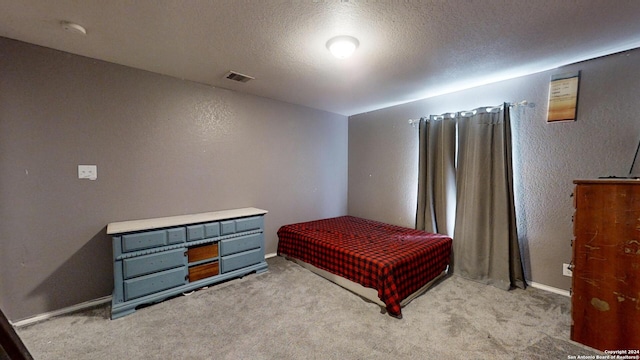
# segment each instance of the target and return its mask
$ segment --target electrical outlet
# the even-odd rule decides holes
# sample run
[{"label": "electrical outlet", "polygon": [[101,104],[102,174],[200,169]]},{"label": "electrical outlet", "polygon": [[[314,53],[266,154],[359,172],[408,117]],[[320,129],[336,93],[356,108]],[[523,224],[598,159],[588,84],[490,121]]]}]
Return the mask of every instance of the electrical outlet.
[{"label": "electrical outlet", "polygon": [[97,166],[95,165],[78,165],[78,177],[79,179],[83,179],[96,180],[97,178]]},{"label": "electrical outlet", "polygon": [[572,276],[572,272],[571,265],[566,263],[563,263],[563,275],[566,276],[570,277]]}]

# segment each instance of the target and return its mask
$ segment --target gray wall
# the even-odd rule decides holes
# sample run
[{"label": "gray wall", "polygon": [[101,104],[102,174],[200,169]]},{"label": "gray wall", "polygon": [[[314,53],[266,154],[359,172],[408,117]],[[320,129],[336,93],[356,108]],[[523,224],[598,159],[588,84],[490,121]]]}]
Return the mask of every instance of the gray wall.
[{"label": "gray wall", "polygon": [[[277,244],[276,231],[282,224],[346,214],[347,205],[347,117],[211,87],[0,38],[0,306],[12,321],[109,295],[112,290],[111,242],[104,229],[109,222],[247,207],[266,208],[266,253],[275,253]],[[95,164],[98,168],[98,180],[78,180],[77,169],[78,164]]]},{"label": "gray wall", "polygon": [[[638,105],[640,97],[640,50],[625,52],[545,72],[358,115],[349,118],[349,181],[348,214],[411,227],[415,225],[415,205],[417,189],[417,129],[408,124],[408,119],[417,119],[421,116],[470,109],[485,105],[495,105],[505,101],[519,101],[525,99],[536,104],[536,108],[519,108],[514,111],[514,152],[517,212],[520,235],[525,254],[527,278],[537,283],[567,290],[570,288],[570,278],[562,276],[562,264],[571,261],[571,250],[573,206],[571,196],[574,179],[627,174],[640,136],[640,126]],[[576,122],[546,123],[546,115],[550,75],[582,70],[580,87],[578,117]]]}]

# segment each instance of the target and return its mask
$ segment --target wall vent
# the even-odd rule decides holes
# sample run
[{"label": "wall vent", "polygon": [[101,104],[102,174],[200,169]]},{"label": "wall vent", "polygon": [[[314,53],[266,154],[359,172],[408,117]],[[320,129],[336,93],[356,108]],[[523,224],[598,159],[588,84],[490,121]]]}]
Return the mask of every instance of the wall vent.
[{"label": "wall vent", "polygon": [[225,76],[225,78],[231,80],[244,83],[254,79],[256,78],[250,76],[233,71],[229,71]]}]

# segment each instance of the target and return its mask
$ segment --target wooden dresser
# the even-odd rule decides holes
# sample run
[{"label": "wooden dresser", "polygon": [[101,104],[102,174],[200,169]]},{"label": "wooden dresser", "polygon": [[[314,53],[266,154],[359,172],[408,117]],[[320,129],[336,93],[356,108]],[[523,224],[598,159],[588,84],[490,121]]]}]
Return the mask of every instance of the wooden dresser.
[{"label": "wooden dresser", "polygon": [[575,341],[600,350],[624,350],[629,355],[637,355],[640,350],[640,181],[621,179],[603,179],[599,180],[576,180],[574,196],[575,206],[573,251],[572,300],[572,316],[571,339]]},{"label": "wooden dresser", "polygon": [[268,211],[254,208],[238,209],[170,217],[109,223],[106,233],[112,235],[114,271],[114,288],[110,318],[115,319],[134,312],[138,306],[158,302],[172,296],[245,275],[252,272],[263,272],[267,270],[264,248],[264,216]]}]

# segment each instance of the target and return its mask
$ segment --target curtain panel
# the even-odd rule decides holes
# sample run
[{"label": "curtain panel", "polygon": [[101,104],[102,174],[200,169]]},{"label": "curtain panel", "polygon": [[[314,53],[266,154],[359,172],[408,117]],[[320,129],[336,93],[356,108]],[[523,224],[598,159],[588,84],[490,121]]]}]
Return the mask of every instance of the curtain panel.
[{"label": "curtain panel", "polygon": [[455,194],[456,190],[455,182],[456,128],[456,119],[449,115],[439,117],[433,116],[428,119],[421,119],[419,125],[419,183],[426,186],[418,186],[418,199],[416,227],[421,230],[453,236],[455,216]]},{"label": "curtain panel", "polygon": [[522,287],[526,286],[518,241],[513,191],[512,146],[511,142],[510,111],[508,104],[498,107],[484,107],[473,110],[431,117],[420,121],[420,139],[418,204],[416,226],[425,230],[453,235],[454,242],[453,271],[460,276],[504,289],[514,286]]}]

